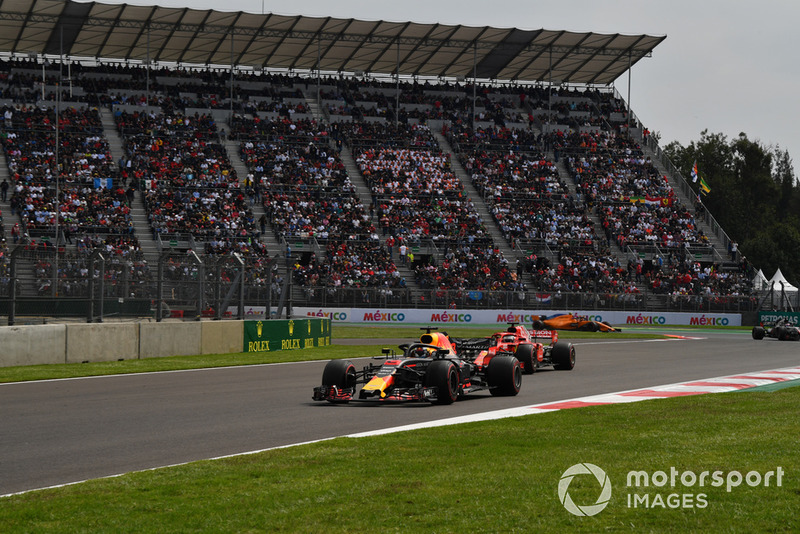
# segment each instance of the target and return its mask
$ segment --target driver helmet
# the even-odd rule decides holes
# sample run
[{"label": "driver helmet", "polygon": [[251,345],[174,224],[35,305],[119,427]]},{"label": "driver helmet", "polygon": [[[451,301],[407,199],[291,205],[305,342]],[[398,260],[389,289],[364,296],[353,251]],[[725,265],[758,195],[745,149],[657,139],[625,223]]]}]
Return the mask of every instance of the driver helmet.
[{"label": "driver helmet", "polygon": [[411,352],[411,356],[414,357],[427,357],[429,354],[428,350],[424,347],[420,346],[416,346],[418,347],[413,348]]}]

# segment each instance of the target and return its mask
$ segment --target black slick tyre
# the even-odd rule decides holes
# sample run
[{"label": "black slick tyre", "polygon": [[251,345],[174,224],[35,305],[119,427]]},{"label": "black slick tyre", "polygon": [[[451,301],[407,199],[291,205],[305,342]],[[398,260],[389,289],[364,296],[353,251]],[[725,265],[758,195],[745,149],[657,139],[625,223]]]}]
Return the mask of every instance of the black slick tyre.
[{"label": "black slick tyre", "polygon": [[524,374],[534,374],[536,367],[536,353],[535,346],[530,344],[519,344],[515,352],[515,356],[520,362],[522,366]]},{"label": "black slick tyre", "polygon": [[762,340],[765,336],[765,330],[763,327],[759,326],[755,326],[752,330],[752,338],[755,340]]},{"label": "black slick tyre", "polygon": [[551,350],[551,358],[554,364],[554,368],[557,370],[573,370],[575,363],[575,347],[570,343],[555,343]]},{"label": "black slick tyre", "polygon": [[[355,367],[350,360],[331,360],[326,365],[323,371],[322,384],[324,387],[331,388],[335,387],[340,390],[351,389],[351,394],[355,393],[355,389],[357,381]],[[335,404],[348,402],[349,398],[331,398],[326,399],[330,402]]]},{"label": "black slick tyre", "polygon": [[487,379],[490,389],[490,393],[494,396],[515,396],[520,392],[522,377],[522,369],[519,361],[516,357],[508,355],[497,355],[492,358],[487,367]]},{"label": "black slick tyre", "polygon": [[333,360],[327,363],[323,371],[322,382],[322,386],[335,386],[339,388],[354,388],[356,384],[356,371],[352,362],[348,360]]},{"label": "black slick tyre", "polygon": [[456,366],[452,361],[446,360],[434,360],[428,367],[425,377],[425,387],[437,387],[437,395],[433,403],[444,405],[452,404],[458,398],[460,379],[459,372]]}]

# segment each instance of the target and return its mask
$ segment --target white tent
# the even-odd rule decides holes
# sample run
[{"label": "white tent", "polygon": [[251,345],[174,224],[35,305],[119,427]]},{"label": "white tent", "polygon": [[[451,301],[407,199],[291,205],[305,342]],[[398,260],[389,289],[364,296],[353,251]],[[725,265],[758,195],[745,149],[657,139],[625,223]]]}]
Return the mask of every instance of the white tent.
[{"label": "white tent", "polygon": [[759,291],[764,290],[769,288],[769,282],[761,269],[760,268],[752,280],[753,288]]},{"label": "white tent", "polygon": [[[785,278],[780,269],[778,269],[771,279],[767,283],[767,289],[771,288],[777,291],[781,291],[781,287],[784,292],[797,292],[798,288],[793,285]],[[783,286],[780,284],[783,283]]]}]

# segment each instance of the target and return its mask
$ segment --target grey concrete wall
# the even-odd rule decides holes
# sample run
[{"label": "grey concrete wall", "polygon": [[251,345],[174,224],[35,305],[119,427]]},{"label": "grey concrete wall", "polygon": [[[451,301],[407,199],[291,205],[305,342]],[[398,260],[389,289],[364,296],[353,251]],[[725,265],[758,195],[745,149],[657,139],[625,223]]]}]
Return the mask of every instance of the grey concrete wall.
[{"label": "grey concrete wall", "polygon": [[243,353],[243,321],[203,321],[197,322],[165,321],[160,323],[154,322],[132,323],[111,323],[35,325],[0,327],[0,367],[46,364],[110,361],[183,355]]},{"label": "grey concrete wall", "polygon": [[243,349],[243,321],[203,321],[201,324],[201,354],[210,354],[241,353]]},{"label": "grey concrete wall", "polygon": [[139,323],[139,358],[146,358],[182,355],[196,355],[201,354],[201,322],[154,322],[150,323]]},{"label": "grey concrete wall", "polygon": [[139,326],[135,323],[104,323],[100,324],[71,324],[66,326],[66,362],[71,363],[109,361],[135,359],[139,358]]},{"label": "grey concrete wall", "polygon": [[6,367],[11,366],[65,363],[66,347],[66,325],[33,325],[0,327],[0,366]]}]

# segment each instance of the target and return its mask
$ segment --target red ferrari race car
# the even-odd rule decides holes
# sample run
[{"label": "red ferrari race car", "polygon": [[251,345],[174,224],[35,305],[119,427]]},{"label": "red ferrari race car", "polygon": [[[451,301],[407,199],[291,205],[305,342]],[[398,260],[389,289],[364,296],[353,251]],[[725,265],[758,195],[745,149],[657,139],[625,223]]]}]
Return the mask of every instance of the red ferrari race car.
[{"label": "red ferrari race car", "polygon": [[384,349],[383,362],[379,364],[371,363],[358,371],[350,360],[331,360],[323,370],[322,385],[314,388],[312,400],[336,403],[346,403],[352,400],[384,402],[401,401],[426,401],[436,404],[450,404],[466,394],[487,389],[493,396],[516,396],[520,390],[522,370],[519,360],[511,354],[502,353],[485,355],[472,359],[459,356],[446,332],[435,332],[429,327],[416,343],[399,345],[403,355],[397,355],[394,350]]},{"label": "red ferrari race car", "polygon": [[601,321],[589,320],[588,317],[571,314],[562,314],[549,317],[543,316],[533,316],[533,328],[540,330],[546,329],[559,330],[570,330],[594,332],[618,332],[622,329],[614,327],[607,323]]},{"label": "red ferrari race car", "polygon": [[765,337],[775,338],[781,341],[796,341],[800,340],[800,327],[791,323],[788,319],[780,319],[771,326],[766,328],[762,325],[753,327],[752,332],[752,338],[756,340],[761,340]]},{"label": "red ferrari race car", "polygon": [[[512,354],[520,361],[524,374],[533,374],[539,367],[552,366],[558,370],[570,370],[574,368],[575,362],[575,348],[571,343],[558,342],[558,333],[553,330],[529,330],[524,326],[514,323],[510,323],[506,331],[496,333],[486,338],[456,340],[456,346],[460,354],[464,355],[477,353],[477,358],[488,357],[498,354]],[[550,340],[550,346],[539,342],[541,338]]]}]

